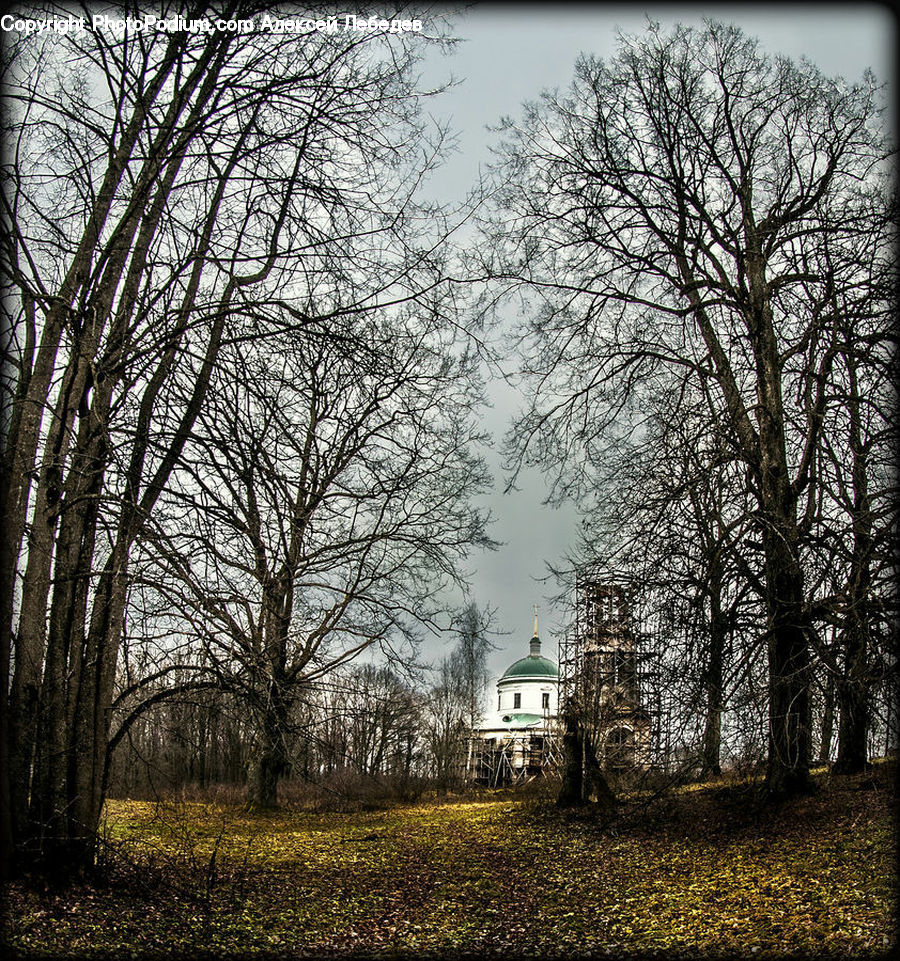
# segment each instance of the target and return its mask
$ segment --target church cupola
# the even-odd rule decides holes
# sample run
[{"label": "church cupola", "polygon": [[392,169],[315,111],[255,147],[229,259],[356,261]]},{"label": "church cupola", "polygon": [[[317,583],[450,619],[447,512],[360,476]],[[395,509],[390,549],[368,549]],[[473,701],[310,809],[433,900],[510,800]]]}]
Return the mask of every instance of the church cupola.
[{"label": "church cupola", "polygon": [[533,635],[530,642],[530,657],[541,657],[541,642],[538,634],[537,615],[537,608],[535,605],[534,618],[534,626]]},{"label": "church cupola", "polygon": [[530,640],[529,653],[509,666],[497,683],[497,698],[498,723],[506,729],[512,728],[523,729],[536,724],[543,724],[546,717],[555,716],[558,709],[558,667],[554,662],[542,655],[537,623],[537,607],[535,613],[533,634]]}]

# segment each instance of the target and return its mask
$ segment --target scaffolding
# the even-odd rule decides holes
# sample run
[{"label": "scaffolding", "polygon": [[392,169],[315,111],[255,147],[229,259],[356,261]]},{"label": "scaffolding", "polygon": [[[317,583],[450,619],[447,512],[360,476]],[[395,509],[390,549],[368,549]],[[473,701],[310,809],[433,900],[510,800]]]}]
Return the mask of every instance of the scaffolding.
[{"label": "scaffolding", "polygon": [[560,716],[575,715],[590,736],[601,765],[608,774],[658,767],[665,756],[664,733],[661,726],[662,704],[656,668],[659,662],[653,635],[642,622],[638,594],[633,584],[625,578],[600,573],[588,566],[576,573],[574,621],[562,635],[559,646],[559,692]]},{"label": "scaffolding", "polygon": [[631,580],[586,566],[577,571],[572,622],[561,635],[558,646],[558,715],[551,717],[546,710],[541,725],[526,729],[472,731],[468,745],[465,779],[493,787],[518,784],[548,773],[563,770],[562,740],[567,716],[574,715],[588,736],[601,766],[606,774],[625,775],[633,772],[668,771],[672,750],[665,686],[661,681],[661,630],[652,626],[641,607],[641,594]]},{"label": "scaffolding", "polygon": [[467,779],[486,786],[497,787],[519,785],[558,770],[561,760],[558,733],[555,720],[547,715],[542,726],[530,729],[505,731],[498,733],[486,731],[475,733],[469,738],[468,750]]}]

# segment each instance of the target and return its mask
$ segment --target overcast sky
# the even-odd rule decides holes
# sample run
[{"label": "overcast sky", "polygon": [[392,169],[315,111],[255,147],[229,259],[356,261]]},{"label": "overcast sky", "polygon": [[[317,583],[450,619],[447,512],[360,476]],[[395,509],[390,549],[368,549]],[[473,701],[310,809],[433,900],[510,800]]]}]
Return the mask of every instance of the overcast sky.
[{"label": "overcast sky", "polygon": [[[700,24],[705,17],[735,23],[760,40],[763,51],[811,60],[825,73],[857,80],[871,67],[880,81],[893,79],[895,42],[894,22],[886,7],[873,4],[694,5],[673,3],[653,6],[587,3],[572,5],[480,5],[458,20],[455,34],[463,39],[452,56],[432,56],[425,65],[425,80],[435,84],[453,77],[463,82],[433,100],[430,111],[455,131],[459,148],[431,181],[431,189],[440,200],[461,202],[489,161],[494,135],[486,129],[504,115],[519,116],[523,102],[536,99],[543,89],[569,86],[576,57],[583,51],[606,57],[615,51],[617,28],[626,33],[643,32],[647,16],[664,24]],[[493,536],[505,544],[499,551],[473,558],[472,597],[480,603],[498,608],[497,628],[510,633],[495,640],[499,647],[490,658],[490,670],[498,676],[511,661],[527,653],[532,626],[532,604],[539,604],[544,654],[556,658],[556,631],[563,614],[548,603],[554,585],[538,583],[546,575],[546,563],[559,561],[574,542],[578,520],[573,509],[554,510],[542,504],[546,491],[540,476],[532,473],[520,482],[520,492],[503,495],[504,481],[496,456],[489,458],[496,471],[496,492],[489,502],[496,519]],[[494,406],[485,419],[485,426],[500,439],[520,401],[501,381],[490,384]],[[425,647],[424,656],[433,660],[441,655],[439,647]],[[511,356],[505,364],[511,372],[516,362]]]}]

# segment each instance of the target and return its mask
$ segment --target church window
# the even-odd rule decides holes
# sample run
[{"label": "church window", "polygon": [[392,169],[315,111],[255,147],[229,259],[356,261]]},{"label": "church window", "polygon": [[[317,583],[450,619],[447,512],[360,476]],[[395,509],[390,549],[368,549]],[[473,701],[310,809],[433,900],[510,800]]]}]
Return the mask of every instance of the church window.
[{"label": "church window", "polygon": [[544,692],[542,695],[542,710],[548,710],[550,706],[550,696],[548,692]]},{"label": "church window", "polygon": [[619,728],[612,731],[607,738],[606,747],[606,762],[610,769],[619,770],[634,765],[635,761],[635,745],[633,732],[625,728]]},{"label": "church window", "polygon": [[513,706],[515,710],[521,707],[521,693],[515,693],[514,696],[514,704]]}]

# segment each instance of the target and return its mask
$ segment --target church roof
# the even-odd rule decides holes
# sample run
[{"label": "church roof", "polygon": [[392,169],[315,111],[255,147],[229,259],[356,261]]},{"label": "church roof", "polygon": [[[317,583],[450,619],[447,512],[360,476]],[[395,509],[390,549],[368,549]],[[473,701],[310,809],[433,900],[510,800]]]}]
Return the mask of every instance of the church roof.
[{"label": "church roof", "polygon": [[514,728],[537,725],[542,723],[545,718],[540,714],[515,712],[514,713],[506,714],[501,718],[501,723],[505,726],[507,725]]},{"label": "church roof", "polygon": [[500,681],[516,678],[535,677],[558,678],[558,668],[554,662],[540,655],[531,654],[514,662],[505,672]]},{"label": "church roof", "polygon": [[502,684],[505,680],[530,678],[547,679],[558,679],[558,669],[555,663],[541,655],[541,643],[538,632],[537,613],[537,607],[535,607],[534,633],[530,641],[530,654],[514,662],[503,674],[498,684]]}]

